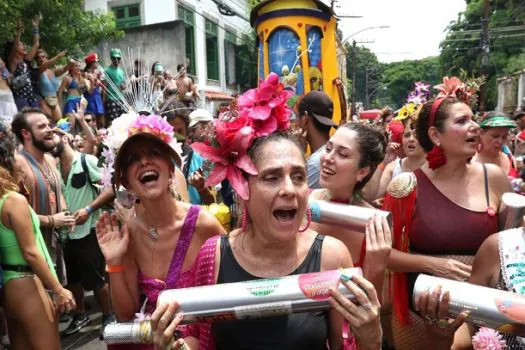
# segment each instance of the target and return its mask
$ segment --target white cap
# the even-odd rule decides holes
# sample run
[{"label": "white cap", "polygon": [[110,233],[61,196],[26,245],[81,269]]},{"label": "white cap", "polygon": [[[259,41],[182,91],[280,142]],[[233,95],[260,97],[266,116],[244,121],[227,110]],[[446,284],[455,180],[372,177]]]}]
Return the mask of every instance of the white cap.
[{"label": "white cap", "polygon": [[202,122],[208,122],[213,121],[213,118],[210,112],[204,109],[197,109],[192,112],[191,112],[189,116],[190,120],[189,126],[190,128],[194,127],[197,123]]}]

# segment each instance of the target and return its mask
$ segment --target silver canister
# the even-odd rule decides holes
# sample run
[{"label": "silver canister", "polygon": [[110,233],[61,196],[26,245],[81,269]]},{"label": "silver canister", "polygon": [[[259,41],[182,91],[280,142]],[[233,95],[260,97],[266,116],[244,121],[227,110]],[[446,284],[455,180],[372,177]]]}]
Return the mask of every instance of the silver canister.
[{"label": "silver canister", "polygon": [[503,210],[503,215],[500,215],[503,221],[500,223],[500,227],[503,227],[504,230],[514,228],[521,227],[523,223],[523,217],[525,214],[525,196],[512,192],[508,192],[503,194],[502,198]]},{"label": "silver canister", "polygon": [[373,208],[368,208],[350,205],[335,203],[319,200],[310,200],[309,205],[312,215],[312,221],[330,225],[339,226],[346,228],[353,231],[365,233],[367,224],[370,218],[374,215],[386,218],[391,228],[392,226],[392,222],[391,213],[386,211],[380,210]]},{"label": "silver canister", "polygon": [[453,318],[464,312],[469,313],[466,322],[480,326],[494,329],[506,333],[511,333],[521,337],[525,336],[525,296],[511,292],[475,285],[465,282],[461,282],[420,274],[415,283],[413,297],[414,303],[421,294],[427,290],[431,292],[438,286],[441,286],[443,291],[449,291],[450,295],[449,310],[449,316]]},{"label": "silver canister", "polygon": [[[328,301],[330,296],[329,289],[335,286],[344,295],[353,301],[355,297],[339,280],[354,275],[362,275],[361,268],[349,268],[337,270],[250,281],[180,289],[167,290],[160,293],[157,302],[159,304],[175,301],[180,305],[179,311],[184,314],[181,324],[200,322],[211,322],[223,320],[237,320],[266,317],[296,313],[322,311],[330,308]],[[104,340],[109,344],[140,343],[151,343],[152,337],[149,321],[109,324],[104,331]]]}]

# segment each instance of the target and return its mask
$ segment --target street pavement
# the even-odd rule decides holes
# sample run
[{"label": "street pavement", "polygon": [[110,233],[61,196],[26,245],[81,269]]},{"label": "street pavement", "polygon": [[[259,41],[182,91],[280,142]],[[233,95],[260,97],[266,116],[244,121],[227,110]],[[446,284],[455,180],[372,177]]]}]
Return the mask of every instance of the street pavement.
[{"label": "street pavement", "polygon": [[105,343],[99,339],[102,314],[94,296],[92,292],[86,292],[85,297],[86,311],[92,322],[90,325],[83,328],[77,334],[66,336],[62,333],[67,327],[70,321],[60,324],[61,340],[62,349],[67,350],[79,349],[86,350],[97,350],[106,349]]}]

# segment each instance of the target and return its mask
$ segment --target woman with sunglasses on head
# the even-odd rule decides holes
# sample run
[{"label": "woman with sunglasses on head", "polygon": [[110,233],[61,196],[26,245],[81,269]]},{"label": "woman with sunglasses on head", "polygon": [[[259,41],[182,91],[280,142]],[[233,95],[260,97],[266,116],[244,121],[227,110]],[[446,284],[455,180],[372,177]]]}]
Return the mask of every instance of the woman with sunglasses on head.
[{"label": "woman with sunglasses on head", "polygon": [[84,69],[84,76],[90,83],[89,89],[84,92],[84,97],[86,98],[87,102],[86,112],[93,114],[96,118],[96,127],[103,128],[104,107],[101,90],[103,85],[101,80],[102,76],[102,72],[98,69],[99,65],[98,60],[98,55],[95,53],[89,53],[84,59],[86,65]]},{"label": "woman with sunglasses on head", "polygon": [[40,94],[45,98],[40,102],[40,106],[46,114],[51,116],[53,120],[51,120],[55,123],[62,118],[61,108],[58,102],[57,93],[59,86],[58,78],[67,72],[70,68],[71,62],[63,67],[56,68],[52,68],[60,58],[64,57],[67,51],[62,51],[50,60],[47,53],[44,49],[38,49],[35,58],[39,71],[39,84]]},{"label": "woman with sunglasses on head", "polygon": [[[60,341],[58,331],[58,314],[66,313],[75,308],[75,303],[71,292],[62,287],[57,278],[55,271],[40,230],[38,217],[29,205],[25,197],[18,193],[18,177],[14,158],[15,146],[12,138],[4,124],[0,124],[0,257],[3,273],[4,308],[7,320],[11,348],[15,350],[37,349],[48,350],[60,350]],[[46,289],[52,292],[51,300]]]},{"label": "woman with sunglasses on head", "polygon": [[423,273],[445,278],[465,281],[470,276],[473,257],[485,238],[499,230],[498,214],[502,208],[501,195],[512,190],[506,176],[497,166],[469,161],[476,153],[480,140],[480,129],[473,119],[473,113],[468,104],[469,96],[465,85],[455,77],[446,78],[439,88],[441,92],[438,97],[424,104],[419,114],[416,126],[416,135],[421,146],[427,153],[428,163],[412,173],[403,173],[393,180],[389,187],[389,192],[385,198],[385,208],[393,212],[394,243],[388,266],[394,272],[394,310],[393,331],[396,347],[403,349],[420,349],[425,347],[421,339],[423,320],[409,310],[413,286],[418,274]]},{"label": "woman with sunglasses on head", "polygon": [[[135,206],[135,214],[126,221],[121,232],[112,232],[106,228],[118,226],[116,214],[110,216],[107,212],[102,215],[96,226],[98,240],[106,261],[111,284],[111,298],[114,311],[119,321],[129,321],[134,319],[137,313],[150,314],[154,311],[158,295],[162,290],[187,287],[194,284],[197,254],[206,240],[213,235],[223,233],[223,228],[210,212],[200,210],[199,206],[190,205],[176,200],[172,192],[172,185],[184,181],[181,171],[175,168],[181,165],[181,157],[169,144],[173,139],[173,129],[159,116],[138,116],[129,127],[130,134],[118,151],[115,161],[115,183],[118,189],[121,185],[137,197],[140,204]],[[148,349],[153,347],[136,345],[133,349]]]}]

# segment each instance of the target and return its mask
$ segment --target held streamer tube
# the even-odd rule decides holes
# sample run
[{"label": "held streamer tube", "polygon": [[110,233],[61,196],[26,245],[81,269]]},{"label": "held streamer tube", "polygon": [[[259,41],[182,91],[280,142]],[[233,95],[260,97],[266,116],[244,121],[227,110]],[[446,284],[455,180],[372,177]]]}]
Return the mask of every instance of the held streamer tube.
[{"label": "held streamer tube", "polygon": [[[158,303],[178,302],[180,306],[179,311],[184,313],[182,324],[201,322],[212,322],[222,320],[238,320],[306,312],[312,312],[326,310],[330,308],[328,301],[330,296],[329,289],[335,286],[338,290],[353,301],[354,297],[340,281],[341,278],[346,279],[353,275],[363,275],[360,268],[349,268],[337,270],[288,276],[281,278],[276,278],[189,288],[162,291],[158,298]],[[147,344],[153,342],[150,321],[136,321],[128,323],[116,323],[108,325],[104,331],[104,339],[106,343],[111,344],[142,343]]]},{"label": "held streamer tube", "polygon": [[414,300],[414,305],[418,297],[426,290],[433,291],[437,286],[441,286],[443,291],[450,291],[449,314],[450,317],[456,317],[463,312],[467,312],[468,316],[466,322],[475,324],[479,326],[491,328],[506,333],[511,333],[521,337],[525,337],[525,296],[519,294],[481,286],[474,285],[466,282],[461,282],[420,274],[415,283],[413,296]]}]

